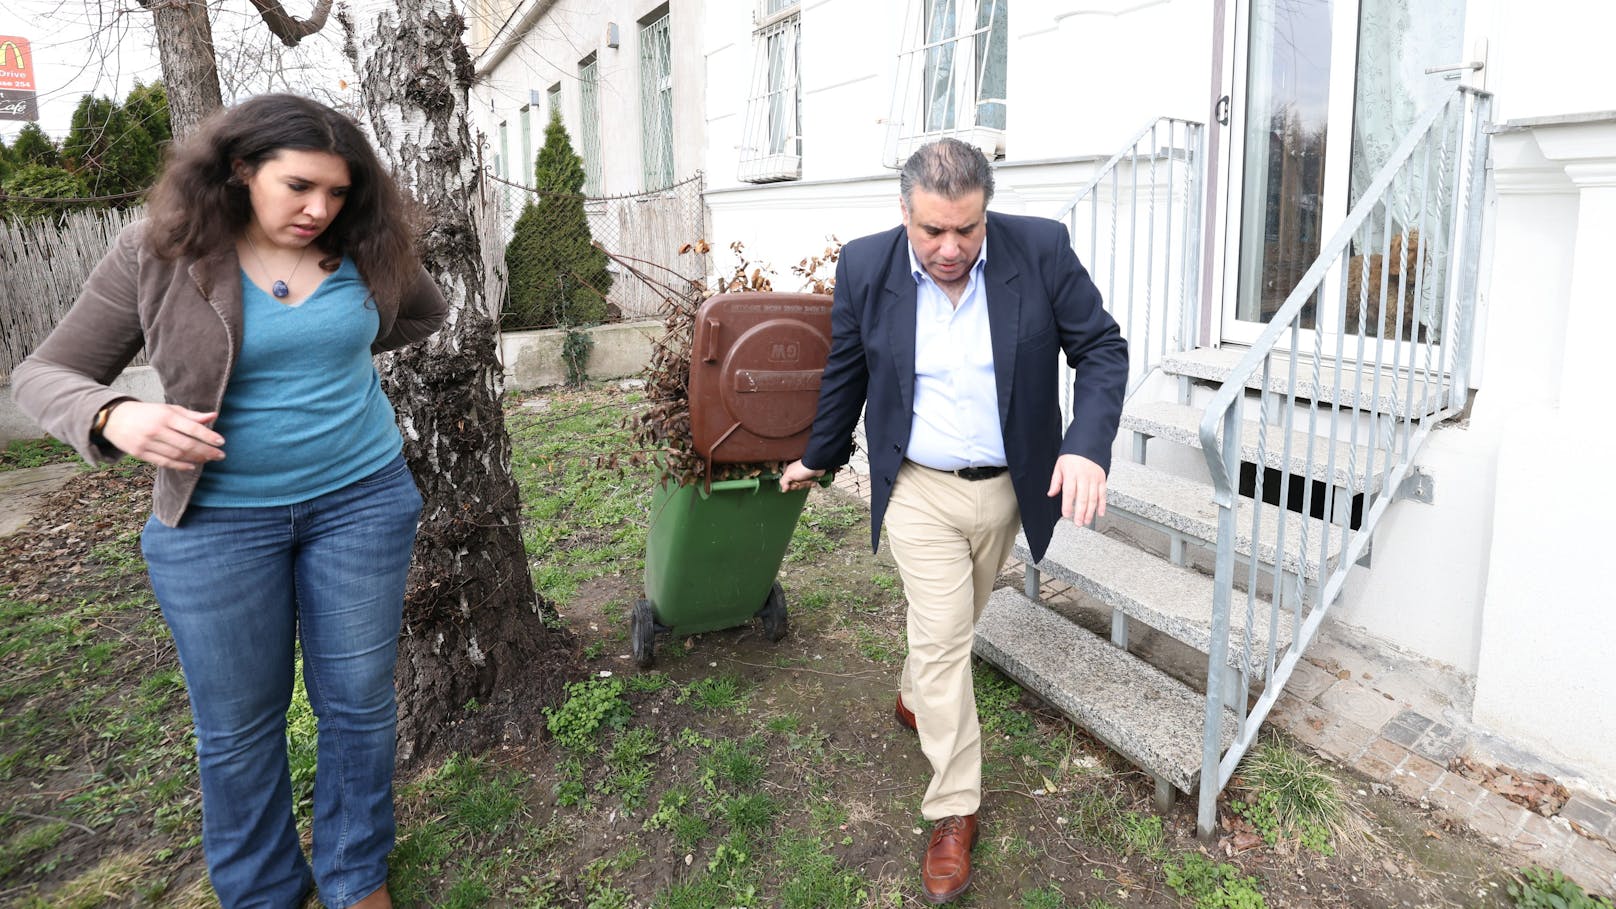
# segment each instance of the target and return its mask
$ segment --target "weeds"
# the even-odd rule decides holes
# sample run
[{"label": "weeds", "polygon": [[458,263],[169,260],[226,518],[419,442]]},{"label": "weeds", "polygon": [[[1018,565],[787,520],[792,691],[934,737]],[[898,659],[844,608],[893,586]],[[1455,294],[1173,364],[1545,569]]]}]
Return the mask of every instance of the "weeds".
[{"label": "weeds", "polygon": [[548,731],[560,745],[574,751],[593,750],[601,726],[622,727],[632,712],[623,697],[624,684],[619,678],[591,679],[568,684],[567,699],[559,708],[544,708]]},{"label": "weeds", "polygon": [[1337,786],[1324,768],[1311,758],[1273,742],[1262,744],[1242,762],[1236,789],[1239,797],[1229,799],[1229,808],[1242,818],[1271,846],[1296,842],[1323,855],[1333,855],[1332,836],[1342,827],[1346,814]]},{"label": "weeds", "polygon": [[1579,885],[1567,878],[1560,872],[1533,867],[1521,869],[1519,881],[1507,884],[1507,891],[1518,909],[1613,909],[1612,900],[1587,894]]},{"label": "weeds", "polygon": [[1199,853],[1191,853],[1181,862],[1169,862],[1163,867],[1167,885],[1180,896],[1193,901],[1194,909],[1265,909],[1266,903],[1253,877],[1244,875],[1232,864],[1214,862]]}]

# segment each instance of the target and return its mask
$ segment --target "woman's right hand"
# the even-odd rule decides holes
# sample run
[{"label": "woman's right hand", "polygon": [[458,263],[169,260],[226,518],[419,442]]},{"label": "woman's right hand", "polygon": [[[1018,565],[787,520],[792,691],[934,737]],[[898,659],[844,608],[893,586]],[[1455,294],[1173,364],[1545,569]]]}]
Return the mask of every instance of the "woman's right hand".
[{"label": "woman's right hand", "polygon": [[116,405],[107,418],[100,436],[124,453],[160,467],[189,471],[206,462],[223,459],[225,455],[221,448],[225,439],[210,428],[218,412],[198,412],[174,405],[127,400]]}]

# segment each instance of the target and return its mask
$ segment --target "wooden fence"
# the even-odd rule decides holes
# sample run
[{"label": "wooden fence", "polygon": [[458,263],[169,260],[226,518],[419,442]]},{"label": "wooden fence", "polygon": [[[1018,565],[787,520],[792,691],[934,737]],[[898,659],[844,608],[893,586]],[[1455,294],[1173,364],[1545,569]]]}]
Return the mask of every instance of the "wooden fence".
[{"label": "wooden fence", "polygon": [[143,210],[86,210],[69,213],[60,225],[48,218],[19,224],[0,223],[0,381],[8,380],[11,370],[44,339],[73,303],[94,267],[106,253],[121,230],[143,215]]}]

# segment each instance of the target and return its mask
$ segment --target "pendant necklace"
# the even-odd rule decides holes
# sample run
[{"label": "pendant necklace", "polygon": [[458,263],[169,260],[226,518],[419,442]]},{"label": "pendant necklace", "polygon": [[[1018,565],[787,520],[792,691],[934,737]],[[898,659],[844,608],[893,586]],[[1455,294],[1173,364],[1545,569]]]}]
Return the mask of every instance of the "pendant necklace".
[{"label": "pendant necklace", "polygon": [[[305,246],[287,280],[274,279],[271,289],[271,294],[278,299],[283,300],[290,295],[289,281],[295,278],[296,273],[306,255],[308,246]],[[270,274],[266,264],[251,237],[249,233],[244,231],[243,235],[266,276]]]}]

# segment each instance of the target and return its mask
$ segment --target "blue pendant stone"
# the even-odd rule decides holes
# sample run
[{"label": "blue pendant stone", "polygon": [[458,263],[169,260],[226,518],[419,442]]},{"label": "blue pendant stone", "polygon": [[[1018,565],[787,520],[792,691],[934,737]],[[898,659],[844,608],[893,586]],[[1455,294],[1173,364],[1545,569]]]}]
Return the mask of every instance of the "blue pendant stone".
[{"label": "blue pendant stone", "polygon": [[272,286],[271,293],[278,299],[283,299],[289,296],[290,290],[286,282],[282,280],[276,280]]}]

